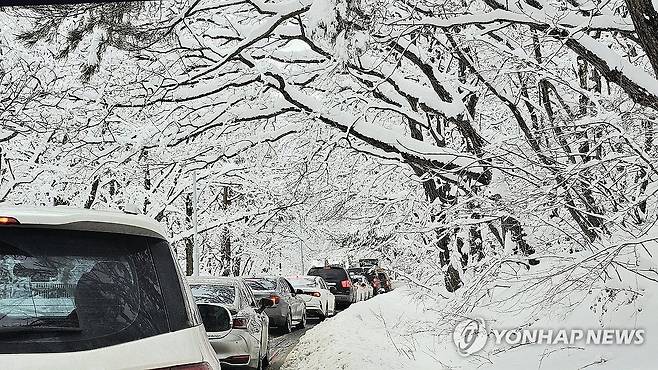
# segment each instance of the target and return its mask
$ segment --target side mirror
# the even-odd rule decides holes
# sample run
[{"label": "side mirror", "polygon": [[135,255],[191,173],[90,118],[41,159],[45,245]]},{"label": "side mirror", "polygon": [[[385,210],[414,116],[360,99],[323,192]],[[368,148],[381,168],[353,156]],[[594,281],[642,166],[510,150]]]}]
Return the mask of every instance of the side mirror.
[{"label": "side mirror", "polygon": [[207,333],[229,331],[232,327],[232,316],[228,309],[222,306],[214,304],[205,304],[201,303],[197,304],[205,329]]},{"label": "side mirror", "polygon": [[301,289],[296,289],[295,292],[295,294],[304,294],[303,290]]},{"label": "side mirror", "polygon": [[261,298],[258,303],[259,308],[258,306],[257,312],[260,313],[264,311],[267,307],[272,307],[274,304],[273,300],[269,298]]},{"label": "side mirror", "polygon": [[337,291],[336,287],[332,286],[331,285],[330,289],[329,289],[332,294],[335,294]]}]

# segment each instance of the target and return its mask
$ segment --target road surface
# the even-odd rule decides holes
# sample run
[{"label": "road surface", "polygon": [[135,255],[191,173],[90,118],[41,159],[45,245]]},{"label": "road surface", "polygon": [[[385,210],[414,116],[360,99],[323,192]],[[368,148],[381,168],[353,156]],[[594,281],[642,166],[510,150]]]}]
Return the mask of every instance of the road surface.
[{"label": "road surface", "polygon": [[289,334],[283,334],[271,328],[270,339],[270,365],[267,370],[279,370],[283,364],[287,356],[296,345],[307,330],[316,325],[321,321],[316,318],[308,318],[306,329],[297,329]]}]

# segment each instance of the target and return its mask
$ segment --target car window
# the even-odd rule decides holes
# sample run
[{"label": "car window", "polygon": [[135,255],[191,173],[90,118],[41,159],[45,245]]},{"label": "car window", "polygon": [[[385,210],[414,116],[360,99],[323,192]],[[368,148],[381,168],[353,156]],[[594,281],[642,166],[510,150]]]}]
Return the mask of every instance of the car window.
[{"label": "car window", "polygon": [[182,329],[189,320],[184,304],[183,292],[165,292],[162,287],[179,287],[174,263],[167,242],[149,237],[97,232],[18,227],[1,229],[0,238],[0,334],[0,353],[34,353],[83,351],[128,342]]},{"label": "car window", "polygon": [[347,274],[344,269],[334,268],[314,268],[309,271],[308,275],[317,276],[322,277],[325,281],[333,283],[339,282],[348,278]]},{"label": "car window", "polygon": [[269,278],[246,278],[244,281],[252,290],[257,291],[272,291],[276,290],[277,286],[277,280]]},{"label": "car window", "polygon": [[318,287],[318,283],[315,278],[310,277],[308,278],[289,278],[288,280],[291,285],[296,289],[312,288],[316,288]]},{"label": "car window", "polygon": [[247,291],[247,289],[245,286],[238,284],[238,288],[240,293],[240,309],[244,308],[248,306],[253,306],[253,303],[250,296]]},{"label": "car window", "polygon": [[280,291],[285,294],[288,294],[292,292],[289,288],[288,284],[285,280],[281,279],[279,281]]},{"label": "car window", "polygon": [[189,284],[196,302],[201,303],[230,304],[234,304],[236,299],[236,289],[233,285],[205,284]]},{"label": "car window", "polygon": [[255,307],[257,306],[255,297],[253,294],[252,290],[245,284],[243,284],[244,290],[245,288],[245,293],[247,294],[248,300],[250,306]]}]

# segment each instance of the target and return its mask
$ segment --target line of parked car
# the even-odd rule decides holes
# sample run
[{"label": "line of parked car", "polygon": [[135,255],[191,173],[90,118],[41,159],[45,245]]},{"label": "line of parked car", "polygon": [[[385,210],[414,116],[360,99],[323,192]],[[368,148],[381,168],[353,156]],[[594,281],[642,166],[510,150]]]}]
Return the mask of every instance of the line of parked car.
[{"label": "line of parked car", "polygon": [[285,333],[290,333],[296,328],[302,329],[306,327],[308,316],[317,316],[322,320],[335,314],[337,304],[344,307],[352,303],[371,298],[374,294],[374,287],[364,275],[350,274],[343,267],[332,265],[321,267],[312,267],[306,276],[211,277],[188,277],[187,281],[200,312],[211,344],[221,362],[236,367],[244,367],[261,370],[269,364],[269,331],[271,326]]},{"label": "line of parked car", "polygon": [[269,364],[269,328],[286,333],[305,327],[309,316],[317,316],[322,320],[336,314],[337,309],[388,290],[388,279],[377,267],[364,264],[357,269],[348,270],[336,265],[313,267],[304,276],[210,277],[183,277],[161,226],[147,217],[123,212],[103,212],[60,207],[48,208],[0,207],[0,369],[63,369],[80,368],[178,370],[206,370],[227,367],[262,369]]}]

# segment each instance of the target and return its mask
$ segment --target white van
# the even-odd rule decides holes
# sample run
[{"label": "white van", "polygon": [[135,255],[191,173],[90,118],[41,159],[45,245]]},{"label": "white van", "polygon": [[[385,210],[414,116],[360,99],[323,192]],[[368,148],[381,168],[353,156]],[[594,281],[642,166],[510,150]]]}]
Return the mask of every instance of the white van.
[{"label": "white van", "polygon": [[164,233],[159,224],[144,216],[119,212],[90,211],[65,207],[38,208],[0,207],[0,369],[67,369],[157,369],[198,370],[221,369],[210,344],[190,292],[184,283]]}]

